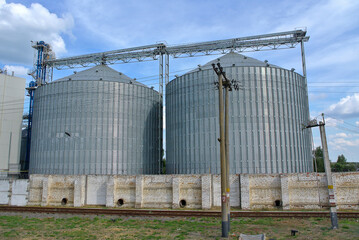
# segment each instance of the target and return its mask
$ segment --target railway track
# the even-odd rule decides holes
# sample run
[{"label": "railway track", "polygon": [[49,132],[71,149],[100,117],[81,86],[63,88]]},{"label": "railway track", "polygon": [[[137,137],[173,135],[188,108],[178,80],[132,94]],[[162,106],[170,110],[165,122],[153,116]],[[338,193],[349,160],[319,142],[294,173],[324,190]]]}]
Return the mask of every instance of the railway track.
[{"label": "railway track", "polygon": [[[113,209],[91,208],[56,207],[27,207],[5,206],[0,206],[0,212],[11,212],[34,213],[57,214],[87,215],[106,215],[129,216],[157,216],[164,217],[162,216],[171,217],[221,217],[221,211],[183,210],[159,210],[137,209]],[[300,211],[231,211],[231,218],[246,217],[251,217],[262,218],[266,217],[279,218],[300,218],[321,217],[325,218],[330,217],[329,212],[319,211],[304,212]],[[359,218],[359,212],[338,212],[338,218]]]}]

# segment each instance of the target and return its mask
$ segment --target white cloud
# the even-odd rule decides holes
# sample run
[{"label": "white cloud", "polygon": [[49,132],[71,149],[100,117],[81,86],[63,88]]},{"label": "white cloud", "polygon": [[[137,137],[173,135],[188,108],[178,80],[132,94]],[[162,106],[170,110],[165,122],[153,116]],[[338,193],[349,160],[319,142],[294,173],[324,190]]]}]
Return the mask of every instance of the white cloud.
[{"label": "white cloud", "polygon": [[358,127],[359,125],[359,121],[357,121],[355,122]]},{"label": "white cloud", "polygon": [[[249,13],[242,8],[239,1],[224,1],[227,3],[212,1],[208,1],[204,4],[187,0],[173,1],[158,0],[152,1],[123,1],[105,0],[101,1],[89,0],[66,0],[65,3],[68,8],[83,31],[89,36],[99,39],[105,44],[113,48],[120,48],[139,45],[150,44],[163,40],[167,41],[170,44],[175,44],[202,41],[214,40],[223,38],[244,36],[255,29],[252,26],[260,27],[258,23],[258,17],[261,13],[253,12]],[[221,5],[230,5],[230,7],[224,7]],[[263,25],[268,21],[262,20]],[[246,24],[242,23],[246,20]],[[258,34],[257,30],[254,31]]]},{"label": "white cloud", "polygon": [[344,138],[348,138],[348,135],[345,133],[338,133],[334,136],[337,137]]},{"label": "white cloud", "polygon": [[308,60],[310,63],[308,69],[314,68],[336,66],[348,63],[358,62],[359,57],[353,49],[359,49],[359,37],[355,38],[343,39],[340,43],[336,42],[336,43],[324,46],[320,49],[318,49],[312,54],[310,56]]},{"label": "white cloud", "polygon": [[60,34],[66,33],[71,35],[71,29],[73,26],[73,20],[70,15],[66,15],[59,17],[41,5],[36,3],[31,4],[29,8],[21,4],[11,3],[7,4],[5,0],[0,0],[0,33],[0,61],[4,64],[14,64],[12,63],[31,65],[33,59],[34,51],[31,47],[30,42],[32,40],[37,41],[42,40],[51,44],[55,52],[60,55],[66,52],[65,42]]},{"label": "white cloud", "polygon": [[349,161],[358,161],[357,152],[356,152],[359,146],[359,134],[351,133],[349,134],[341,132],[342,133],[337,133],[333,135],[329,135],[327,139],[328,139],[328,143],[330,147],[329,150],[333,153],[335,153],[334,155],[332,154],[332,156],[343,154],[351,160]]},{"label": "white cloud", "polygon": [[30,69],[26,68],[22,66],[15,66],[5,65],[4,68],[4,70],[7,70],[8,74],[11,74],[13,71],[15,76],[27,76]]},{"label": "white cloud", "polygon": [[299,26],[307,27],[308,33],[310,40],[306,45],[307,59],[307,66],[308,70],[324,67],[340,66],[345,68],[345,64],[350,65],[354,61],[358,61],[359,57],[353,49],[359,48],[359,39],[355,33],[359,22],[357,15],[359,8],[359,1],[353,0],[323,0],[321,1],[300,1],[294,6],[288,6],[288,9],[281,9],[284,14],[280,18],[278,26],[274,31],[287,31],[295,28]]},{"label": "white cloud", "polygon": [[329,114],[338,115],[344,117],[354,117],[359,116],[359,94],[355,93],[354,95],[343,97],[338,103],[332,104],[329,108],[328,112]]},{"label": "white cloud", "polygon": [[[335,127],[339,124],[341,124],[345,122],[342,120],[332,118],[328,117],[327,118],[326,116],[325,121],[326,126],[331,127]],[[318,122],[321,121],[320,119]]]},{"label": "white cloud", "polygon": [[316,1],[313,5],[313,1],[303,1],[302,4],[298,2],[295,7],[289,6],[292,11],[290,11],[281,18],[281,24],[277,27],[276,31],[286,31],[289,29],[293,29],[299,26],[303,26],[307,27],[310,34],[317,37],[328,40],[330,38],[341,35],[345,32],[356,27],[358,22],[357,14],[357,10],[359,6],[359,2],[355,0],[343,0],[339,1],[335,0],[323,0],[321,1]]},{"label": "white cloud", "polygon": [[339,138],[335,138],[330,141],[330,142],[333,147],[337,147],[339,149],[344,149],[348,147],[358,147],[359,145],[359,139],[349,139]]}]

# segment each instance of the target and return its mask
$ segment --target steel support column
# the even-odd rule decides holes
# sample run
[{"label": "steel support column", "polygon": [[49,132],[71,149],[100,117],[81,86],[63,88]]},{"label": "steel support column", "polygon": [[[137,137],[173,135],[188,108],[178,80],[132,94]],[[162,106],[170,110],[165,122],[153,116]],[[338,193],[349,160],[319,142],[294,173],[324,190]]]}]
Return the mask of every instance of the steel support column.
[{"label": "steel support column", "polygon": [[30,101],[29,102],[29,110],[28,121],[27,138],[27,142],[25,160],[25,170],[29,170],[30,158],[31,141],[32,127],[32,119],[33,111],[34,93],[35,89],[30,89],[29,92]]},{"label": "steel support column", "polygon": [[303,76],[305,79],[306,82],[307,80],[306,65],[305,57],[304,42],[305,41],[301,40],[301,50],[302,64]]},{"label": "steel support column", "polygon": [[[307,78],[306,64],[305,53],[304,43],[303,39],[300,41],[301,45],[301,49],[302,67],[303,75],[305,83],[306,93],[306,99],[304,100],[308,101],[308,95]],[[309,108],[307,112],[308,120],[309,122],[310,120],[310,115]],[[312,137],[312,130],[310,127],[310,134]],[[313,161],[312,162],[312,166],[314,170],[314,168]],[[307,163],[307,170],[309,166],[309,163]]]},{"label": "steel support column", "polygon": [[165,84],[166,86],[169,82],[169,54],[166,53],[165,56]]},{"label": "steel support column", "polygon": [[159,115],[159,159],[158,167],[159,167],[158,173],[161,174],[162,158],[163,145],[162,141],[163,129],[162,131],[163,125],[163,85],[164,81],[163,76],[163,54],[160,54],[159,57],[159,105],[160,103]]}]

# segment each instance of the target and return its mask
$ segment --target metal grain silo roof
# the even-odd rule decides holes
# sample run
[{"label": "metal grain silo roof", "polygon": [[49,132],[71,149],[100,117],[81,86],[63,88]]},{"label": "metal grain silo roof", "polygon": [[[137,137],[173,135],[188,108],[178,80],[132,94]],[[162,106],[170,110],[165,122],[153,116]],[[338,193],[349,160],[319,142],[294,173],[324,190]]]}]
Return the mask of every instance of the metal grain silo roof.
[{"label": "metal grain silo roof", "polygon": [[115,70],[111,68],[106,65],[98,65],[96,66],[91,68],[68,76],[57,80],[56,81],[80,80],[93,81],[107,81],[116,82],[127,83],[144,86],[147,86],[143,84],[138,82],[122,73]]},{"label": "metal grain silo roof", "polygon": [[160,105],[158,92],[104,65],[100,65],[39,87],[35,92],[31,148],[30,174],[37,174],[151,174],[158,173],[158,162],[160,149],[159,144],[160,139],[159,120]]},{"label": "metal grain silo roof", "polygon": [[217,64],[219,61],[221,65],[223,67],[253,67],[261,67],[259,66],[268,67],[275,67],[279,68],[278,66],[271,64],[267,62],[263,62],[259,60],[240,54],[232,52],[229,53],[219,58],[217,58],[189,72],[195,72],[201,70],[212,70],[212,64]]},{"label": "metal grain silo roof", "polygon": [[219,61],[229,79],[240,80],[243,90],[230,92],[229,101],[229,133],[229,149],[231,173],[285,173],[310,171],[312,167],[310,134],[306,131],[302,131],[302,125],[309,120],[309,111],[307,89],[305,79],[297,73],[258,60],[234,53],[229,53],[179,77],[171,81],[166,87],[166,172],[171,173],[187,174],[200,173],[220,173],[219,150],[219,144],[217,140],[219,136],[218,109],[218,91],[213,83],[218,79],[213,70],[211,64]]}]

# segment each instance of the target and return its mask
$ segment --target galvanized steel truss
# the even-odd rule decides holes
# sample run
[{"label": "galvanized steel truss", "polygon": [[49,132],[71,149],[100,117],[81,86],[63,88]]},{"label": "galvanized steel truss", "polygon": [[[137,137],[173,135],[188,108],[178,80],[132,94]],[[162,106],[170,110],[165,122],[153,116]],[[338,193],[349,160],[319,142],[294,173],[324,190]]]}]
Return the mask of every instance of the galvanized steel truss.
[{"label": "galvanized steel truss", "polygon": [[[186,57],[201,56],[217,54],[225,54],[232,51],[239,52],[243,52],[260,51],[293,48],[300,43],[303,49],[303,42],[309,41],[309,36],[306,36],[307,30],[298,30],[276,33],[230,39],[186,44],[174,46],[168,46],[163,43],[149,45],[91,54],[77,56],[73,57],[49,60],[44,60],[44,65],[53,68],[59,69],[82,67],[87,67],[100,64],[111,64],[150,61],[159,60],[160,64],[159,83],[159,90],[162,95],[161,89],[163,86],[163,65],[165,68],[165,79],[167,84],[169,80],[169,55],[175,58],[182,57]],[[165,64],[163,64],[163,57],[165,54]]]}]

